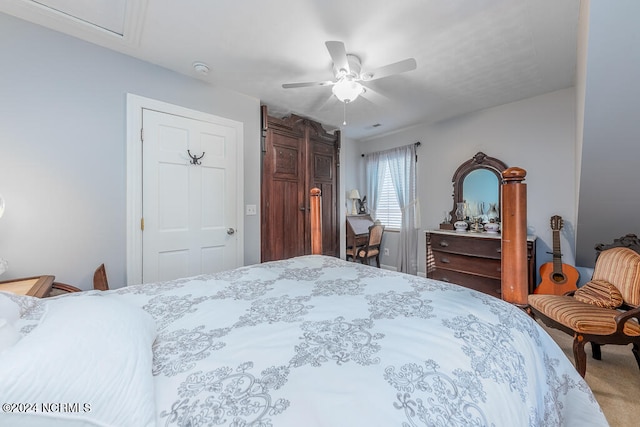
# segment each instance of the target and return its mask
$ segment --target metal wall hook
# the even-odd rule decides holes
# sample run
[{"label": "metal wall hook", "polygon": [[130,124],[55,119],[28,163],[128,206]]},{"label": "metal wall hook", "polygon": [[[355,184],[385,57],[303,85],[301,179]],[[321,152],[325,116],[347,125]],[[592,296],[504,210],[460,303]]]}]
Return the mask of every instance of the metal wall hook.
[{"label": "metal wall hook", "polygon": [[202,159],[204,157],[205,153],[204,151],[200,157],[191,154],[190,151],[191,150],[188,150],[188,154],[191,159],[190,163],[194,165],[199,165],[201,164],[200,159]]}]

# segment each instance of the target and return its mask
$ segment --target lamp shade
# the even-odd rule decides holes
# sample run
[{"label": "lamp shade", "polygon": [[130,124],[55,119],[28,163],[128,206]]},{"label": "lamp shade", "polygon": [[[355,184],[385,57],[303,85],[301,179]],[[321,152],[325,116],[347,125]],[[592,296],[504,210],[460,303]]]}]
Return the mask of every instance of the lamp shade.
[{"label": "lamp shade", "polygon": [[349,102],[353,102],[358,96],[364,92],[364,88],[360,83],[353,81],[349,79],[343,78],[337,83],[332,87],[332,91],[335,96],[342,102],[348,103]]},{"label": "lamp shade", "polygon": [[0,219],[3,216],[5,208],[5,202],[1,194],[0,197]]},{"label": "lamp shade", "polygon": [[349,193],[349,199],[359,199],[361,198],[357,189],[352,189]]}]

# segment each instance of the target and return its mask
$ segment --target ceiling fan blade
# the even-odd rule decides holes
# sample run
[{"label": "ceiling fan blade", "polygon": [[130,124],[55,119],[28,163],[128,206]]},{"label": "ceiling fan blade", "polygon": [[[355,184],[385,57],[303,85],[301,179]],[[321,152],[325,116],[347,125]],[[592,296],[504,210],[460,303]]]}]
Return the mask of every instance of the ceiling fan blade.
[{"label": "ceiling fan blade", "polygon": [[365,91],[360,95],[362,98],[366,99],[374,104],[379,105],[386,105],[390,102],[389,98],[372,89],[369,87],[365,87]]},{"label": "ceiling fan blade", "polygon": [[287,83],[282,85],[283,88],[298,88],[302,87],[323,86],[327,86],[335,84],[335,82],[331,81],[323,81],[321,82],[314,82],[292,83]]},{"label": "ceiling fan blade", "polygon": [[337,41],[326,41],[325,44],[328,50],[334,64],[335,68],[339,71],[344,70],[345,74],[350,74],[350,68],[348,62],[345,46],[343,42]]},{"label": "ceiling fan blade", "polygon": [[310,109],[315,112],[323,110],[328,107],[333,105],[336,101],[338,101],[332,93],[330,93],[328,97],[325,97],[317,101],[316,103],[312,104],[311,108]]},{"label": "ceiling fan blade", "polygon": [[362,74],[362,80],[369,81],[378,79],[383,78],[388,76],[405,72],[413,70],[417,68],[417,64],[414,58],[410,58],[405,60],[394,63],[363,73]]}]

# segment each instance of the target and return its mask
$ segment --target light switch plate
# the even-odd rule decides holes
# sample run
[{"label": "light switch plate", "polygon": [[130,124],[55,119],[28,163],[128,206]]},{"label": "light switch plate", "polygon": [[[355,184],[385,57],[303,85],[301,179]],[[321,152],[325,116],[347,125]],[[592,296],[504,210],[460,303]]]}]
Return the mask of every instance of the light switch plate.
[{"label": "light switch plate", "polygon": [[257,213],[257,209],[256,205],[246,205],[246,215],[256,215]]}]

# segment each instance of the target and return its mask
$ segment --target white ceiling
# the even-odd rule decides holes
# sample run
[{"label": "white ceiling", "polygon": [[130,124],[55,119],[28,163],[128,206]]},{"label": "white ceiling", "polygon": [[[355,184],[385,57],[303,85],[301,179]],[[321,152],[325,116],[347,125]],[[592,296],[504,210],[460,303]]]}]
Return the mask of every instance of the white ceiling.
[{"label": "white ceiling", "polygon": [[[358,140],[424,122],[434,122],[469,112],[573,86],[576,66],[576,42],[580,0],[353,0],[81,0],[96,6],[84,9],[87,16],[56,12],[45,4],[54,4],[57,10],[72,10],[80,0],[2,0],[1,11],[217,85],[227,87],[257,98],[267,105],[271,114],[281,116],[293,112],[343,130],[345,136]],[[347,126],[342,126],[343,106],[331,93],[331,87],[283,89],[282,83],[332,80],[333,76],[331,59],[325,46],[327,40],[344,41],[347,51],[362,58],[363,72],[408,58],[417,60],[416,70],[366,83],[369,99],[359,98],[347,106]],[[121,25],[118,32],[87,24],[93,19],[87,11],[96,10],[110,4],[114,5],[108,21]],[[191,65],[197,61],[206,63],[210,68],[208,75],[198,74]],[[124,9],[124,24],[117,18]]]}]

